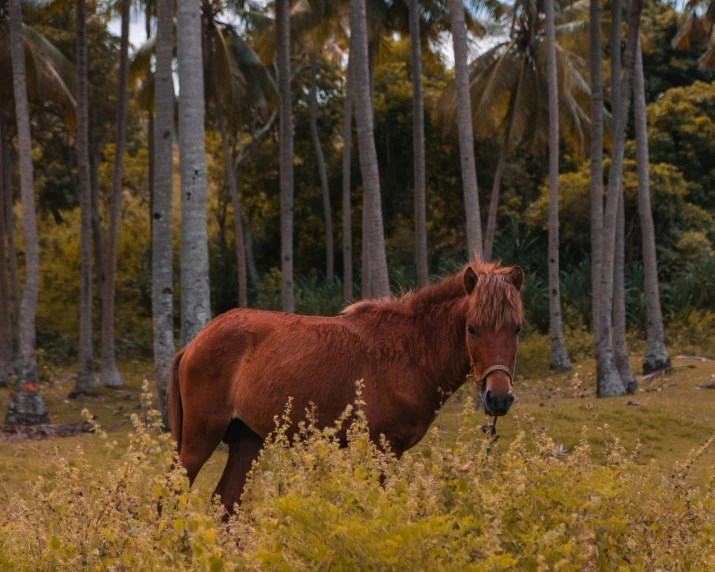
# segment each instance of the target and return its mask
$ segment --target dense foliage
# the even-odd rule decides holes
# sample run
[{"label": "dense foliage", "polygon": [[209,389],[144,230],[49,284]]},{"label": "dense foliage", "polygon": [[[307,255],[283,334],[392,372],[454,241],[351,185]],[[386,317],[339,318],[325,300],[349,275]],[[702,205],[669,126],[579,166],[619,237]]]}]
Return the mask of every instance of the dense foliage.
[{"label": "dense foliage", "polygon": [[[358,399],[353,417],[348,409],[339,424],[353,418],[347,448],[341,449],[334,438],[335,429],[317,430],[309,416],[301,428],[301,442],[292,443],[283,420],[276,419],[276,430],[253,469],[243,509],[225,525],[217,505],[207,505],[196,491],[190,491],[182,470],[164,471],[172,463],[172,442],[159,432],[160,414],[147,409],[133,417],[134,430],[120,466],[91,469],[79,449],[71,460],[58,458],[55,478],[35,483],[33,498],[13,497],[0,519],[0,565],[17,569],[190,569],[194,570],[269,569],[515,570],[559,569],[564,570],[626,569],[708,570],[715,566],[715,480],[698,489],[690,487],[687,476],[714,439],[662,477],[655,463],[639,463],[638,450],[626,451],[606,425],[601,430],[606,463],[598,461],[584,434],[580,445],[567,453],[556,447],[545,430],[535,427],[527,415],[519,416],[517,438],[507,449],[491,444],[481,431],[479,417],[468,399],[461,412],[456,442],[451,444],[436,427],[429,436],[429,446],[420,454],[406,454],[400,462],[371,443]],[[98,436],[114,446],[98,428]]]}]

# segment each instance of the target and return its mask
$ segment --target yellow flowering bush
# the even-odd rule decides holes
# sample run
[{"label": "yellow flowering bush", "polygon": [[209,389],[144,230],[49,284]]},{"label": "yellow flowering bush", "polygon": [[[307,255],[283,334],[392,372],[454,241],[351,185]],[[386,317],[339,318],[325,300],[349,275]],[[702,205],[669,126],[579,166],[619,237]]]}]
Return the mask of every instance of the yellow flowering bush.
[{"label": "yellow flowering bush", "polygon": [[[165,470],[176,461],[169,436],[160,432],[160,416],[149,408],[147,392],[143,414],[133,417],[134,429],[120,466],[94,470],[87,466],[79,449],[71,462],[58,457],[55,479],[36,482],[33,499],[13,498],[0,518],[0,568],[36,570],[148,570],[171,569],[200,570],[248,569],[263,570],[713,570],[715,566],[715,479],[698,488],[688,485],[688,472],[713,442],[712,438],[664,476],[655,464],[640,464],[637,450],[626,452],[606,425],[602,430],[607,462],[598,462],[584,435],[579,446],[567,452],[557,447],[544,430],[536,428],[528,416],[518,416],[518,436],[507,448],[491,442],[481,431],[481,418],[468,398],[461,412],[456,441],[434,427],[425,446],[399,459],[370,442],[359,396],[354,407],[348,409],[336,426],[322,431],[314,425],[315,413],[310,411],[294,437],[288,429],[287,416],[276,420],[276,429],[251,473],[240,511],[225,523],[219,506],[207,504],[191,489],[181,469]],[[350,422],[347,447],[341,448],[336,436],[338,427]],[[108,439],[97,427],[98,438]]]}]

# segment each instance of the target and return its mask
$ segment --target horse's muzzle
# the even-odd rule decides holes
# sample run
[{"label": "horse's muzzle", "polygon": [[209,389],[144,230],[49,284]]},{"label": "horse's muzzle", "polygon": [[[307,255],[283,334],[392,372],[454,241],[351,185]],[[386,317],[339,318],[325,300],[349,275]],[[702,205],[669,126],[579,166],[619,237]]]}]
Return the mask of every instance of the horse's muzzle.
[{"label": "horse's muzzle", "polygon": [[503,416],[507,414],[515,400],[514,394],[511,390],[507,392],[494,392],[491,388],[487,388],[484,394],[484,401],[485,413],[490,416]]}]

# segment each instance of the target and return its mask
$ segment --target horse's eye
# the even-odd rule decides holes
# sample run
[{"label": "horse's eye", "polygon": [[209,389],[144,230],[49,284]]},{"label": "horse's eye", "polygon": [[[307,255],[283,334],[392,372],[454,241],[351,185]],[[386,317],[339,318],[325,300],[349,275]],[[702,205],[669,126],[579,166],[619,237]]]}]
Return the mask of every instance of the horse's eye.
[{"label": "horse's eye", "polygon": [[516,330],[516,335],[519,335],[521,331],[521,325],[519,325]]},{"label": "horse's eye", "polygon": [[477,334],[476,330],[475,329],[472,325],[468,325],[467,327],[468,331],[471,336],[476,336]]}]

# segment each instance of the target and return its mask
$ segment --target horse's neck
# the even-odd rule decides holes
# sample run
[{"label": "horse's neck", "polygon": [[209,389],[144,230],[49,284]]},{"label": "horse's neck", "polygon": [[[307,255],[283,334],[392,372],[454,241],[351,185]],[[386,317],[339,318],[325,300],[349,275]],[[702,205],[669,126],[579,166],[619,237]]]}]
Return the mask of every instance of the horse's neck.
[{"label": "horse's neck", "polygon": [[434,390],[435,394],[441,394],[445,399],[459,388],[464,382],[469,371],[469,363],[465,342],[466,320],[466,310],[463,300],[446,302],[435,306],[416,319],[414,335],[419,338],[415,342],[420,351],[419,360],[424,366],[420,376],[429,391]]}]

